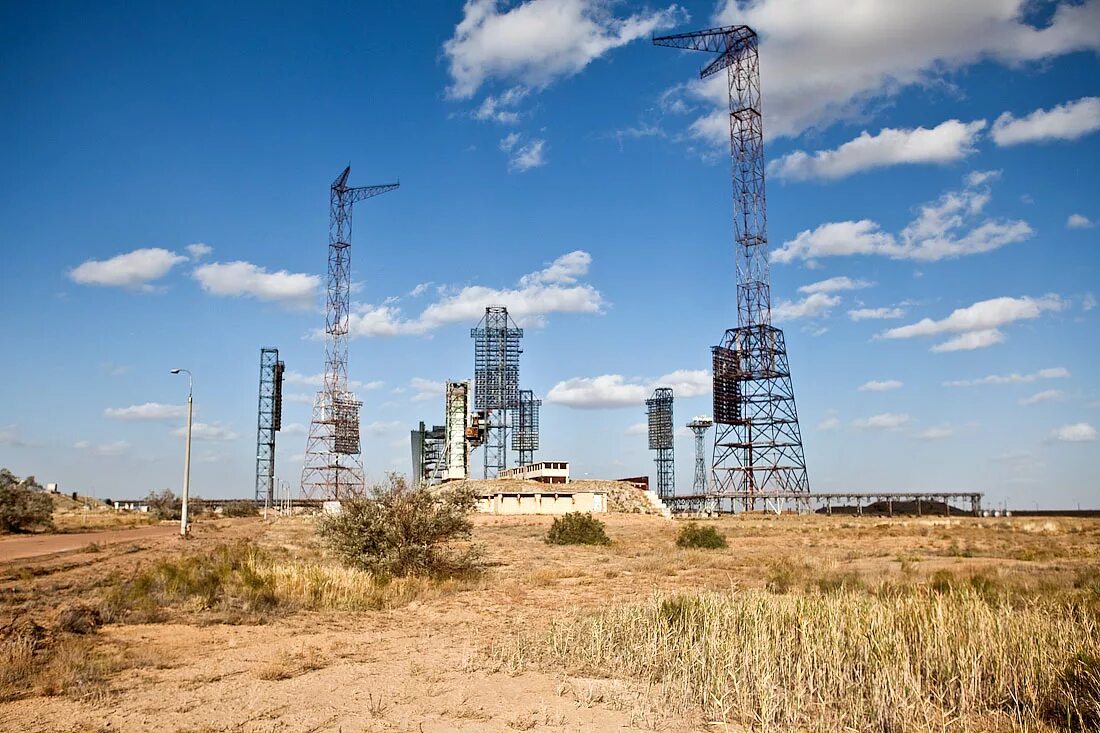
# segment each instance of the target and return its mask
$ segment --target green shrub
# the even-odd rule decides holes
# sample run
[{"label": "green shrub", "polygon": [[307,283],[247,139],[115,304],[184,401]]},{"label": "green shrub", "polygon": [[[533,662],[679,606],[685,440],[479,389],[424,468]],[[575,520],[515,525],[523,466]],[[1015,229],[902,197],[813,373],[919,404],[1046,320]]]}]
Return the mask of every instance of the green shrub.
[{"label": "green shrub", "polygon": [[589,513],[572,512],[555,518],[545,540],[551,544],[565,545],[570,544],[603,545],[611,544],[605,531],[604,524],[595,518]]},{"label": "green shrub", "polygon": [[53,503],[51,497],[31,487],[36,485],[32,477],[20,482],[5,468],[0,474],[0,532],[22,532],[37,528],[52,528]]},{"label": "green shrub", "polygon": [[258,509],[254,502],[244,500],[239,501],[232,501],[225,504],[222,509],[222,515],[225,517],[252,517],[258,515]]},{"label": "green shrub", "polygon": [[149,507],[151,513],[161,520],[181,520],[182,508],[182,499],[178,497],[168,488],[160,492],[152,492],[145,497],[144,501]]},{"label": "green shrub", "polygon": [[480,548],[473,546],[458,547],[455,543],[470,538],[472,527],[469,515],[476,506],[477,495],[470,489],[434,490],[426,486],[410,489],[402,475],[390,473],[386,483],[372,488],[372,498],[358,498],[343,502],[340,513],[322,517],[318,527],[319,536],[347,564],[384,576],[422,575],[439,577],[474,572],[480,568]]},{"label": "green shrub", "polygon": [[725,537],[718,532],[713,526],[705,525],[699,525],[694,522],[690,522],[680,528],[676,541],[677,546],[683,548],[723,549],[728,546]]}]

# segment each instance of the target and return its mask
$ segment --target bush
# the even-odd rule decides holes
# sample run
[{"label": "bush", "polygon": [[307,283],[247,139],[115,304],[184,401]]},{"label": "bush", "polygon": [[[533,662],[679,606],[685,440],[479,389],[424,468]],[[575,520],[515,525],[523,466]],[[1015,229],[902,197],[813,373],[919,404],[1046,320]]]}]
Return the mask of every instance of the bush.
[{"label": "bush", "polygon": [[700,525],[690,522],[680,528],[676,541],[677,547],[686,548],[721,549],[727,547],[727,540],[713,526],[705,525]]},{"label": "bush", "polygon": [[178,497],[169,489],[165,489],[160,492],[152,492],[148,494],[144,501],[149,506],[150,510],[158,519],[165,520],[177,520],[181,519],[182,509],[182,499]]},{"label": "bush", "polygon": [[572,512],[555,518],[546,538],[547,543],[563,545],[571,544],[600,545],[610,544],[610,540],[606,534],[604,524],[588,513]]},{"label": "bush", "polygon": [[434,490],[426,486],[410,489],[402,475],[390,473],[386,483],[372,488],[373,498],[357,498],[343,502],[340,513],[322,517],[318,530],[323,541],[347,564],[384,576],[424,575],[438,577],[472,572],[479,569],[480,549],[474,546],[456,547],[455,542],[470,538],[473,526],[468,516],[476,506],[477,495],[470,489]]},{"label": "bush", "polygon": [[31,488],[33,478],[19,483],[10,472],[4,469],[0,476],[0,532],[25,532],[37,527],[44,528],[52,527],[53,503],[51,497]]},{"label": "bush", "polygon": [[252,517],[258,515],[258,507],[252,502],[244,500],[240,501],[231,501],[224,505],[222,509],[222,515],[225,517]]}]

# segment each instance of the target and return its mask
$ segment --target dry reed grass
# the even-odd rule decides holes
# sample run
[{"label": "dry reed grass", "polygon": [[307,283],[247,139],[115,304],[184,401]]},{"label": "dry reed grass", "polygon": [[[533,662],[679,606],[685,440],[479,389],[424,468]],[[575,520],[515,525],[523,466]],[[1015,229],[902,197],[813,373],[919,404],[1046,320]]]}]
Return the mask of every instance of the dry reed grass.
[{"label": "dry reed grass", "polygon": [[1084,731],[1089,720],[1100,721],[1100,687],[1091,689],[1087,674],[1077,674],[1077,689],[1067,684],[1067,668],[1097,671],[1076,661],[1100,656],[1100,619],[1095,602],[1083,597],[1017,607],[1007,603],[991,603],[970,587],[954,587],[940,594],[924,586],[905,593],[871,594],[840,587],[831,592],[778,595],[760,590],[655,596],[647,602],[554,622],[544,634],[501,643],[490,651],[497,661],[513,668],[531,664],[572,673],[644,680],[653,684],[669,708],[685,713],[702,710],[707,716],[766,730],[833,730],[901,731],[967,727],[968,719],[999,720],[1004,728],[1042,729],[1047,720]]}]

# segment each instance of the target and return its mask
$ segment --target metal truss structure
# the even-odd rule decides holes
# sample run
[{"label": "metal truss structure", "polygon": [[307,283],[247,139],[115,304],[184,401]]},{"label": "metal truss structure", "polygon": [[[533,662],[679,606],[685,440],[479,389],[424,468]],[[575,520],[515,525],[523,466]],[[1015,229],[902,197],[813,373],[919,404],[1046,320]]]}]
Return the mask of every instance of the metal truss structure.
[{"label": "metal truss structure", "polygon": [[657,451],[656,463],[657,469],[656,483],[658,497],[663,499],[672,497],[675,493],[674,442],[673,415],[673,389],[665,387],[655,388],[652,398],[646,400],[648,429],[648,439],[649,449]]},{"label": "metal truss structure", "polygon": [[519,459],[518,466],[528,465],[534,462],[534,454],[539,448],[539,412],[542,401],[535,398],[533,390],[519,390],[519,406],[515,413],[513,423],[512,448],[518,452]]},{"label": "metal truss structure", "polygon": [[707,466],[705,446],[706,433],[713,424],[711,417],[697,416],[686,425],[694,433],[695,461],[693,484],[693,493],[699,494],[707,492]]},{"label": "metal truss structure", "polygon": [[306,499],[339,500],[361,494],[365,489],[360,440],[359,419],[360,403],[348,388],[348,340],[350,305],[351,264],[350,257],[353,203],[397,189],[398,183],[353,188],[346,184],[351,171],[349,165],[330,186],[330,214],[326,316],[326,355],[322,389],[318,392],[313,411],[301,481],[301,494]]},{"label": "metal truss structure", "polygon": [[772,325],[766,218],[765,175],[757,33],[747,26],[729,26],[654,38],[655,45],[717,53],[717,57],[699,72],[704,79],[723,70],[727,72],[731,144],[737,284],[737,327],[726,331],[721,343],[712,349],[715,436],[711,470],[714,482],[712,493],[739,496],[745,509],[754,509],[758,499],[809,492],[809,483],[783,332]]},{"label": "metal truss structure", "polygon": [[[976,517],[981,515],[982,492],[829,492],[821,493],[792,492],[772,494],[766,497],[769,510],[779,513],[786,503],[800,510],[816,508],[819,512],[827,514],[840,513],[858,515],[873,513],[878,516],[892,516],[896,514],[935,515],[966,513]],[[709,492],[677,496],[665,503],[676,514],[715,514],[735,511],[735,505],[753,498],[759,500],[761,496],[742,493],[719,494]],[[969,504],[969,508],[960,510],[950,504]]]},{"label": "metal truss structure", "polygon": [[417,430],[411,431],[412,469],[413,482],[415,486],[435,484],[439,482],[447,449],[446,439],[446,427],[438,425],[428,429],[422,420]]},{"label": "metal truss structure", "polygon": [[483,478],[495,478],[501,469],[507,468],[507,438],[509,414],[519,408],[519,358],[522,351],[520,344],[524,332],[510,319],[506,306],[487,306],[483,318],[475,328],[471,329],[471,337],[475,340],[474,359],[474,385],[475,407],[485,413],[486,419]]},{"label": "metal truss structure", "polygon": [[255,502],[261,503],[274,501],[275,433],[281,430],[282,404],[282,390],[284,363],[280,361],[277,348],[262,348],[260,354],[260,365],[255,487]]}]

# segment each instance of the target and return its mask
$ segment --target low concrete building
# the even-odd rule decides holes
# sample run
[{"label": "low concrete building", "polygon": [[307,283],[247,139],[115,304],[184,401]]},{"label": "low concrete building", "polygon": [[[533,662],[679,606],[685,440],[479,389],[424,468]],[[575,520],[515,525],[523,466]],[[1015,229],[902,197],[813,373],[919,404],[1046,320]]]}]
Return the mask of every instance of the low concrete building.
[{"label": "low concrete building", "polygon": [[501,487],[499,491],[488,491],[481,494],[478,500],[477,508],[479,512],[495,514],[564,514],[570,512],[604,513],[608,511],[607,492],[592,490],[574,491],[563,487],[546,489]]},{"label": "low concrete building", "polygon": [[499,472],[499,479],[516,479],[536,481],[548,484],[567,484],[569,480],[569,463],[564,461],[542,461],[513,468],[504,469]]}]

